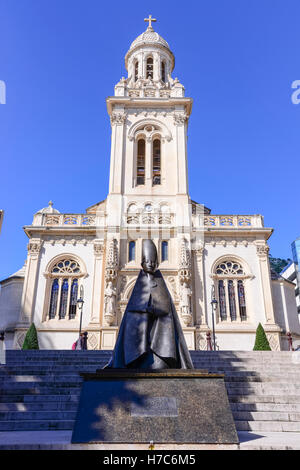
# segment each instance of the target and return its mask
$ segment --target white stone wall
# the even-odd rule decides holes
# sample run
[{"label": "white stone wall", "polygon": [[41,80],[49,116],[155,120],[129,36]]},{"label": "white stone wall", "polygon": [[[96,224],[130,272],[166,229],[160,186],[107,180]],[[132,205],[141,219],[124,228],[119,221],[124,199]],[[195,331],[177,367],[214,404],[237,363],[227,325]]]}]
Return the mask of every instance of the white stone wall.
[{"label": "white stone wall", "polygon": [[[66,243],[65,245],[57,244],[53,245],[49,243],[45,243],[41,252],[39,266],[37,275],[38,277],[38,281],[35,299],[33,320],[37,328],[42,328],[46,326],[44,320],[48,306],[49,305],[45,305],[45,297],[47,280],[44,274],[46,271],[47,267],[55,257],[62,255],[70,256],[74,255],[80,258],[83,262],[86,268],[87,276],[82,279],[82,284],[84,288],[84,295],[83,318],[82,325],[84,329],[88,325],[91,315],[94,268],[94,260],[93,245],[89,243],[86,245],[80,244],[74,245],[70,243]],[[73,329],[78,327],[79,323],[79,317],[74,320],[50,320],[46,322],[48,327],[52,325],[54,329],[71,328]]]},{"label": "white stone wall", "polygon": [[20,315],[21,301],[24,280],[23,278],[19,279],[13,278],[8,280],[1,286],[0,297],[0,331],[12,328],[17,324]]},{"label": "white stone wall", "polygon": [[293,284],[284,280],[272,280],[272,288],[274,303],[274,310],[276,321],[280,326],[284,330],[293,334],[300,335],[300,325],[298,320],[298,316],[295,296]]},{"label": "white stone wall", "polygon": [[208,323],[211,329],[212,324],[211,317],[210,293],[213,282],[212,276],[212,268],[215,262],[220,258],[226,256],[229,260],[231,257],[239,259],[251,276],[251,278],[245,280],[245,285],[247,312],[247,321],[242,324],[244,328],[246,323],[252,326],[250,327],[256,326],[260,321],[263,325],[266,321],[265,310],[263,298],[261,275],[259,267],[259,263],[256,251],[256,246],[252,243],[248,243],[246,247],[241,243],[239,243],[235,246],[228,242],[225,247],[221,242],[215,246],[211,244],[206,244],[204,254],[204,288],[207,293],[207,299],[206,308],[209,313],[208,318]]}]

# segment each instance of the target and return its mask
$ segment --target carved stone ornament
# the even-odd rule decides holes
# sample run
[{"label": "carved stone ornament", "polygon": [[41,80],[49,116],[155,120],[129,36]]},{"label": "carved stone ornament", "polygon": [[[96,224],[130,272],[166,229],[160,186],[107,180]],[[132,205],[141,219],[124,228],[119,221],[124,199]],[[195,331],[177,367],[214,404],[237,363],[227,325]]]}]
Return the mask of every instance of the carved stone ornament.
[{"label": "carved stone ornament", "polygon": [[113,125],[115,124],[120,125],[125,123],[127,116],[127,114],[125,113],[119,113],[113,112],[110,117],[111,123]]},{"label": "carved stone ornament", "polygon": [[106,264],[106,268],[105,275],[106,281],[112,280],[113,282],[117,277],[117,272],[119,263],[118,252],[118,248],[117,241],[116,239],[112,239],[107,243],[109,243],[107,253]]},{"label": "carved stone ornament", "polygon": [[41,249],[42,245],[42,241],[41,240],[37,240],[31,239],[27,246],[28,252],[31,255],[38,255]]},{"label": "carved stone ornament", "polygon": [[189,281],[191,277],[191,264],[190,253],[188,249],[187,248],[187,243],[185,239],[182,239],[181,242],[180,258],[179,265],[179,276],[180,282],[182,282]]},{"label": "carved stone ornament", "polygon": [[107,326],[111,326],[114,324],[116,316],[116,289],[113,284],[112,281],[108,281],[106,286],[105,293],[105,301],[104,306],[105,304],[104,318],[106,325]]},{"label": "carved stone ornament", "polygon": [[185,114],[174,113],[174,123],[177,125],[183,125],[188,119],[188,118],[187,114],[183,113]]},{"label": "carved stone ornament", "polygon": [[103,243],[94,243],[94,252],[95,256],[101,257],[102,258],[104,250],[104,246]]},{"label": "carved stone ornament", "polygon": [[257,245],[257,253],[259,257],[267,257],[269,253],[269,249],[268,245]]},{"label": "carved stone ornament", "polygon": [[191,300],[192,292],[188,283],[189,282],[183,282],[180,289],[180,314],[182,319],[185,326],[190,326],[192,322],[191,304]]}]

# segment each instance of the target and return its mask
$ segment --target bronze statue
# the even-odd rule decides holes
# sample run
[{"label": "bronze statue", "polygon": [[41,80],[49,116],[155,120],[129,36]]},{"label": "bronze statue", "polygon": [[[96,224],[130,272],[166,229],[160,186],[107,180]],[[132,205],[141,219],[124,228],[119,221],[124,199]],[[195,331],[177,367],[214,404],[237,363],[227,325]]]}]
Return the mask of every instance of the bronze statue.
[{"label": "bronze statue", "polygon": [[169,292],[161,273],[158,269],[158,261],[156,247],[152,240],[143,240],[142,255],[142,267],[127,306],[121,323],[118,336],[111,360],[106,367],[111,368],[156,369],[174,368],[179,369],[192,369],[193,365],[184,337],[177,313]]}]

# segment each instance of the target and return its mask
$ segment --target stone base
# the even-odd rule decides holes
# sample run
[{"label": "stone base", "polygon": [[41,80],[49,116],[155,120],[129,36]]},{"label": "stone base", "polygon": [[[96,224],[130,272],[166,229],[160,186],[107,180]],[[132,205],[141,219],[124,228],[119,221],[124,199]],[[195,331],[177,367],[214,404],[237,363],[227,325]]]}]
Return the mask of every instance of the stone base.
[{"label": "stone base", "polygon": [[156,444],[238,444],[238,438],[228,399],[223,374],[211,374],[197,370],[183,370],[137,371],[122,369],[103,369],[94,374],[81,374],[84,378],[77,415],[72,437],[72,443],[110,443],[127,444],[134,443],[138,444],[154,442]]}]

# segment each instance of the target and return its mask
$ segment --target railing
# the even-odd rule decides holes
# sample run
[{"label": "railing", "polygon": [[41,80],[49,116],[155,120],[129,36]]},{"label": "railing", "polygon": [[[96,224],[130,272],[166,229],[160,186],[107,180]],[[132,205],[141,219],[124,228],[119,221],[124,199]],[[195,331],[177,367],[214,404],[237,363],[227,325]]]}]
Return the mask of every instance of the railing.
[{"label": "railing", "polygon": [[[192,215],[193,227],[204,227],[204,229],[225,228],[229,229],[232,227],[242,229],[264,227],[262,215],[212,215],[198,216]],[[99,223],[97,215],[91,214],[43,214],[41,225],[49,227],[58,226],[95,226]],[[176,224],[176,218],[174,213],[154,213],[128,213],[124,214],[123,225],[130,225],[139,226],[144,225],[169,225]],[[104,213],[101,218],[103,223]]]},{"label": "railing", "polygon": [[133,214],[127,213],[125,216],[125,222],[128,225],[169,225],[173,223],[174,219],[174,214],[168,213],[144,213],[140,214],[134,213]]},{"label": "railing", "polygon": [[82,214],[44,214],[43,218],[42,225],[47,226],[69,226],[67,225],[76,226],[92,226],[96,225],[96,215]]},{"label": "railing", "polygon": [[260,227],[264,227],[263,221],[263,217],[260,215],[209,215],[204,217],[204,224],[205,228],[227,228],[234,227],[239,228]]}]

